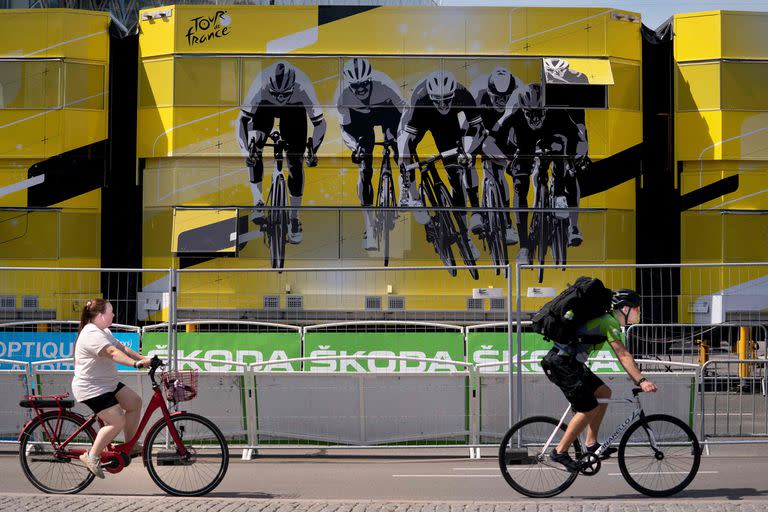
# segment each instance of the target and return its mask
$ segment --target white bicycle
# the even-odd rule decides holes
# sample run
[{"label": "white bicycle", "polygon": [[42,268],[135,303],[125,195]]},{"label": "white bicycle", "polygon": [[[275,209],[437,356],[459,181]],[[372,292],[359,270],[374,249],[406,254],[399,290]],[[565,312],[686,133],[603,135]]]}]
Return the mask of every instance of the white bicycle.
[{"label": "white bicycle", "polygon": [[598,399],[599,403],[627,403],[636,405],[631,415],[620,425],[594,453],[587,453],[577,438],[568,453],[581,464],[578,472],[570,472],[562,465],[549,459],[552,449],[557,446],[567,427],[566,420],[570,406],[559,420],[544,416],[530,417],[515,424],[505,435],[500,445],[499,462],[502,474],[507,483],[517,491],[529,497],[547,498],[560,494],[572,485],[578,475],[594,476],[601,468],[600,457],[622,433],[617,455],[619,468],[627,483],[641,493],[655,497],[669,496],[682,490],[692,482],[698,471],[701,455],[700,445],[694,432],[687,424],[675,417],[663,414],[645,415],[639,400],[640,388],[634,388],[632,398],[614,399]]}]

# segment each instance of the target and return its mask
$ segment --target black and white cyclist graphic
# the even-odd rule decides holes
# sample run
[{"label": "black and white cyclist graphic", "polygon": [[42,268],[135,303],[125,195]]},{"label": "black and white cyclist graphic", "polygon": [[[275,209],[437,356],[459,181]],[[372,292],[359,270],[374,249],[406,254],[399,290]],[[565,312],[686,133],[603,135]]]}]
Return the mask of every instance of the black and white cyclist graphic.
[{"label": "black and white cyclist graphic", "polygon": [[[473,94],[483,120],[484,127],[491,130],[484,145],[481,159],[484,173],[489,173],[492,179],[496,180],[502,195],[502,201],[506,207],[510,207],[510,193],[509,186],[505,178],[505,172],[509,167],[508,162],[516,150],[507,142],[512,117],[507,117],[507,121],[502,125],[497,126],[498,121],[512,106],[513,93],[525,84],[505,68],[500,67],[493,70],[487,77],[483,76],[473,84]],[[520,240],[508,212],[505,216],[508,224],[504,236],[507,245],[514,245]]]},{"label": "black and white cyclist graphic", "polygon": [[[262,185],[264,167],[261,152],[277,119],[279,123],[279,131],[286,144],[287,164],[289,173],[288,186],[290,198],[291,216],[287,242],[298,245],[302,239],[302,230],[298,210],[302,202],[304,183],[303,161],[305,149],[310,149],[306,164],[311,168],[317,165],[317,152],[326,133],[326,123],[312,83],[305,74],[286,61],[279,61],[264,69],[254,81],[249,92],[236,124],[238,142],[244,154],[250,154],[249,147],[255,147],[255,157],[246,157],[254,204],[251,220],[259,225],[264,219],[264,199]],[[311,139],[307,138],[307,116],[312,123],[313,131]]]},{"label": "black and white cyclist graphic", "polygon": [[[509,123],[508,142],[515,150],[512,168],[514,187],[514,208],[528,208],[527,198],[534,162],[537,157],[545,161],[540,167],[545,171],[552,162],[555,193],[554,207],[563,211],[556,216],[563,218],[570,218],[568,238],[568,246],[579,246],[584,240],[578,228],[578,209],[580,198],[578,174],[589,166],[587,134],[583,109],[544,109],[540,83],[533,83],[519,89],[515,95],[513,109],[509,110],[501,117],[492,131],[499,132],[505,123]],[[529,263],[531,250],[527,223],[529,213],[519,210],[516,214],[518,232],[521,245],[518,260]]]},{"label": "black and white cyclist graphic", "polygon": [[[373,69],[369,61],[365,58],[355,57],[346,61],[342,71],[342,78],[336,102],[341,128],[342,140],[352,152],[353,163],[360,164],[360,172],[357,189],[361,206],[369,208],[364,211],[365,231],[362,244],[365,250],[376,250],[378,246],[374,231],[373,213],[374,191],[372,182],[373,170],[373,152],[375,140],[374,127],[380,126],[385,141],[396,141],[400,121],[405,104],[394,81],[384,73]],[[393,157],[398,161],[398,154]]]},{"label": "black and white cyclist graphic", "polygon": [[[405,172],[405,165],[418,158],[416,147],[428,131],[432,134],[438,152],[442,153],[456,148],[458,140],[462,142],[464,154],[476,154],[486,137],[481,115],[471,94],[463,85],[457,83],[452,73],[445,71],[435,71],[415,87],[409,104],[406,108],[400,121],[398,144],[402,180],[409,190],[401,194],[401,204],[422,205],[415,181],[415,171]],[[477,208],[479,204],[477,174],[469,172],[471,163],[459,154],[442,160],[449,179],[453,206],[466,207],[465,187],[471,206]],[[470,222],[470,229],[475,229],[483,223],[479,213],[473,213]],[[470,241],[473,256],[477,259],[480,253],[476,246]],[[426,222],[425,218],[417,216],[417,221]]]}]

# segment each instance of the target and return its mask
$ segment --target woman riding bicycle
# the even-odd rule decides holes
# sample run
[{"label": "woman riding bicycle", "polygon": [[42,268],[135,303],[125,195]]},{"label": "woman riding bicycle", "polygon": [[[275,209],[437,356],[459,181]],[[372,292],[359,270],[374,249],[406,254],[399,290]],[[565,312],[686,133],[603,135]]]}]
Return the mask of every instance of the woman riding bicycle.
[{"label": "woman riding bicycle", "polygon": [[[142,404],[139,395],[119,381],[116,363],[137,368],[149,366],[150,360],[124,345],[114,337],[109,329],[114,317],[112,304],[102,298],[88,300],[82,309],[80,323],[74,349],[75,370],[72,385],[73,394],[76,400],[83,403],[93,410],[104,424],[99,430],[90,451],[81,455],[80,459],[90,471],[99,478],[105,478],[100,462],[101,453],[116,437],[123,430],[127,439],[131,439],[135,433],[139,422]],[[132,454],[141,453],[142,447],[138,442],[133,448]]]}]

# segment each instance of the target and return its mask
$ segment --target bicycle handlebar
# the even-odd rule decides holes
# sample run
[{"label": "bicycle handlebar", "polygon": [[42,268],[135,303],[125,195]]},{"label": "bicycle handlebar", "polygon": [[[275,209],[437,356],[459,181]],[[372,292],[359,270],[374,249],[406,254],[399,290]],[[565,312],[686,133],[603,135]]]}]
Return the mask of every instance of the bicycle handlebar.
[{"label": "bicycle handlebar", "polygon": [[424,160],[415,162],[411,164],[406,165],[405,168],[406,171],[410,171],[430,164],[443,159],[458,155],[460,152],[458,148],[453,149],[449,150],[428,158]]}]

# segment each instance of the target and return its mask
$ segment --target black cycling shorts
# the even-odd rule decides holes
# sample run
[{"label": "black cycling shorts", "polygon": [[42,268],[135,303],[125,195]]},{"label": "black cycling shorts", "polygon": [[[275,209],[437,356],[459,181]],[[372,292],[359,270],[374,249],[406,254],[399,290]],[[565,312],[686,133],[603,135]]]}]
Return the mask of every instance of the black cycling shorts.
[{"label": "black cycling shorts", "polygon": [[119,405],[119,401],[117,400],[116,395],[125,385],[121,382],[119,382],[114,391],[105,393],[101,395],[85,400],[82,402],[90,408],[96,414],[115,405]]},{"label": "black cycling shorts", "polygon": [[585,364],[578,361],[573,357],[565,355],[558,355],[559,349],[553,348],[542,360],[541,365],[549,380],[560,388],[575,412],[589,412],[599,405],[594,393],[601,386],[606,384],[592,372]]}]

